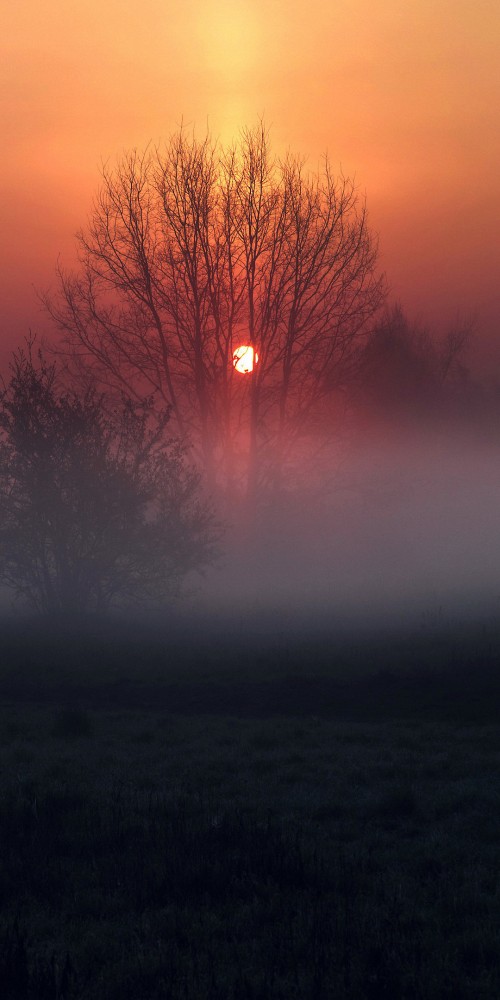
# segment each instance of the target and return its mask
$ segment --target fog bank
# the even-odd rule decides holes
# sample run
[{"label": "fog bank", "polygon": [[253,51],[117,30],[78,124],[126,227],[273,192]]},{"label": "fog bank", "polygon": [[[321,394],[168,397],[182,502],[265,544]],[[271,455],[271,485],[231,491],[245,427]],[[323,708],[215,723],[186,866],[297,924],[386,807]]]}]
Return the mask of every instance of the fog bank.
[{"label": "fog bank", "polygon": [[207,613],[266,619],[289,619],[291,629],[298,620],[341,626],[345,624],[409,621],[421,618],[430,622],[441,617],[472,618],[497,614],[500,598],[500,455],[494,449],[472,446],[450,439],[399,445],[359,448],[322,472],[322,487],[311,491],[305,482],[303,489],[271,505],[259,515],[251,532],[234,517],[228,534],[227,551],[217,568],[209,572],[199,598],[199,606]]}]

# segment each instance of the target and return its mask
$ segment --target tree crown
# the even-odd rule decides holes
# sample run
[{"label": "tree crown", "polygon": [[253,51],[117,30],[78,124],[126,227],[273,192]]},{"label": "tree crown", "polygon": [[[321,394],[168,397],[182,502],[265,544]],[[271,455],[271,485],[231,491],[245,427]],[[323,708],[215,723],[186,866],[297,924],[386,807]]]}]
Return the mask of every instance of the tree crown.
[{"label": "tree crown", "polygon": [[[376,273],[377,242],[369,228],[365,203],[349,178],[334,176],[327,158],[320,173],[307,173],[301,160],[288,154],[283,161],[272,157],[265,127],[243,131],[239,144],[223,149],[208,136],[199,141],[181,129],[160,149],[128,153],[114,169],[103,168],[103,182],[88,226],[78,234],[80,264],[76,274],[59,273],[59,297],[46,303],[64,336],[65,350],[80,375],[90,372],[136,396],[155,391],[169,404],[176,431],[192,445],[210,480],[227,484],[261,482],[270,458],[275,466],[282,465],[324,396],[353,376],[370,322],[384,300],[384,279]],[[258,351],[259,362],[245,383],[232,365],[233,352],[243,342]]]},{"label": "tree crown", "polygon": [[4,582],[39,612],[76,613],[83,611],[105,611],[112,606],[165,600],[177,593],[187,574],[208,564],[214,557],[219,530],[200,489],[199,475],[187,465],[181,446],[164,435],[170,412],[156,415],[150,399],[138,403],[124,396],[119,407],[106,411],[104,397],[89,387],[81,396],[60,386],[57,369],[40,354],[36,362],[31,346],[16,353],[11,366],[11,378],[0,394],[0,573]]}]

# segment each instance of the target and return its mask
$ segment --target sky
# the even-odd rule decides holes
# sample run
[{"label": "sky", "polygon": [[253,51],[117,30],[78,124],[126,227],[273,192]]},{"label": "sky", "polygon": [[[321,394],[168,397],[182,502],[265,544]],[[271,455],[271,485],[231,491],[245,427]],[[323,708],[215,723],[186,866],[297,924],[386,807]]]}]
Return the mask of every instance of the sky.
[{"label": "sky", "polygon": [[277,154],[289,149],[306,157],[313,168],[327,150],[334,168],[354,177],[366,196],[371,225],[380,237],[380,266],[386,273],[391,293],[411,315],[441,334],[458,320],[475,319],[478,358],[486,371],[500,370],[499,192],[500,158],[500,5],[497,0],[263,0],[16,0],[14,4],[3,0],[0,48],[2,154],[0,161],[1,258],[0,275],[0,362],[31,330],[49,331],[35,291],[54,286],[57,259],[68,267],[74,262],[75,233],[86,221],[98,186],[100,164],[113,161],[128,149],[162,141],[183,121],[226,142],[264,115]]}]

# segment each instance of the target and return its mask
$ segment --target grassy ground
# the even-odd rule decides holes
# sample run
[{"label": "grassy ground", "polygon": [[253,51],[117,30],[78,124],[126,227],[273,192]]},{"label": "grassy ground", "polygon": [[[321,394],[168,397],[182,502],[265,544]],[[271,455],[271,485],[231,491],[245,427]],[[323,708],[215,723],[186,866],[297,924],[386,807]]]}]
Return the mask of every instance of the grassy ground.
[{"label": "grassy ground", "polygon": [[0,978],[3,1000],[128,1000],[205,1000],[275,1000],[497,998],[500,994],[500,890],[498,868],[500,833],[500,743],[496,633],[481,631],[457,640],[456,635],[339,642],[265,643],[247,649],[240,662],[233,646],[213,644],[111,644],[102,637],[5,635],[0,716],[0,844]]}]

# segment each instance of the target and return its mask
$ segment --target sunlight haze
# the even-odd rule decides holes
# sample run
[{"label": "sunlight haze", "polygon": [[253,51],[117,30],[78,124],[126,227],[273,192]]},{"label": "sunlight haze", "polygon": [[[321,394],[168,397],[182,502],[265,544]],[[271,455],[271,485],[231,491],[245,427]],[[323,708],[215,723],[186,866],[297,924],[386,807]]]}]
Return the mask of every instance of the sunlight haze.
[{"label": "sunlight haze", "polygon": [[380,237],[381,266],[386,271],[391,292],[412,313],[441,332],[459,316],[475,317],[483,357],[499,362],[497,258],[500,76],[498,60],[500,9],[492,0],[448,0],[416,2],[349,0],[304,2],[219,0],[99,4],[81,0],[69,4],[24,2],[4,7],[2,44],[3,146],[1,177],[3,228],[1,283],[4,308],[3,357],[27,330],[48,327],[33,289],[51,284],[57,258],[70,265],[74,254],[73,234],[86,221],[99,181],[100,163],[115,160],[124,150],[162,141],[182,121],[202,135],[207,127],[225,143],[264,115],[276,154],[289,149],[306,157],[313,168],[327,149],[334,167],[354,176],[366,195],[371,222]]}]

